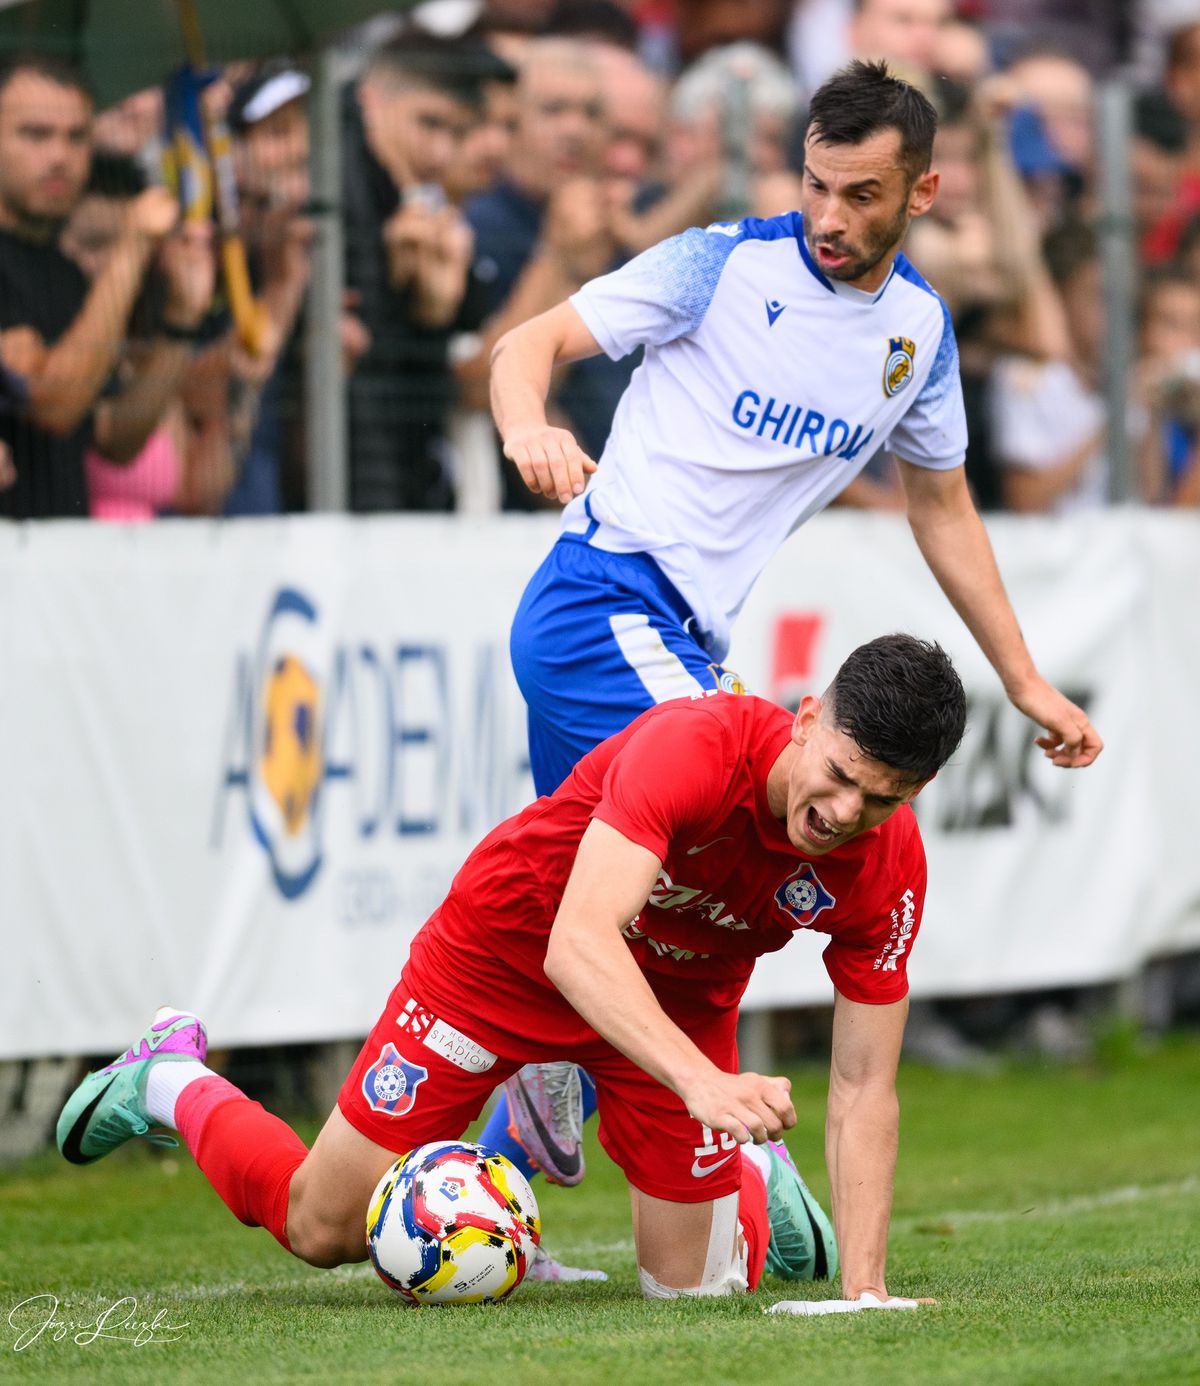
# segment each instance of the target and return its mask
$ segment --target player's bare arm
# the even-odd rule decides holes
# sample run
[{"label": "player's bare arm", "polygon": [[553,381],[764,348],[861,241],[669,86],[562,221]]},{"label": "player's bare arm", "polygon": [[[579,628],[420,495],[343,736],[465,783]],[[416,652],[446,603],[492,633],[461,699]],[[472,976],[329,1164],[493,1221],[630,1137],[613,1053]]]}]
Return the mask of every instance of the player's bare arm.
[{"label": "player's bare arm", "polygon": [[593,820],[585,831],[549,939],[544,972],[592,1028],[639,1067],[680,1095],[694,1119],[741,1142],[778,1137],[796,1121],[788,1079],[748,1073],[732,1075],[719,1070],[663,1011],[622,937],[621,930],[643,909],[662,863],[656,856],[602,821]]},{"label": "player's bare arm", "polygon": [[490,389],[493,414],[506,456],[515,464],[529,491],[566,503],[584,490],[587,476],[596,470],[596,462],[585,454],[569,431],[547,424],[545,408],[553,368],[598,355],[602,349],[573,306],[567,301],[504,334],[493,350]]},{"label": "player's bare arm", "polygon": [[1092,764],[1104,744],[1084,712],[1041,677],[1026,647],[996,564],[990,541],[970,495],[963,467],[940,471],[920,467],[898,459],[907,499],[908,519],[918,546],[935,577],[999,676],[1012,703],[1045,730],[1035,742],[1055,765],[1074,769]]},{"label": "player's bare arm", "polygon": [[899,1114],[895,1078],[908,1006],[907,1000],[880,1006],[855,1003],[836,994],[826,1132],[826,1155],[845,1297],[854,1300],[867,1292],[886,1302],[885,1263],[898,1135]]}]

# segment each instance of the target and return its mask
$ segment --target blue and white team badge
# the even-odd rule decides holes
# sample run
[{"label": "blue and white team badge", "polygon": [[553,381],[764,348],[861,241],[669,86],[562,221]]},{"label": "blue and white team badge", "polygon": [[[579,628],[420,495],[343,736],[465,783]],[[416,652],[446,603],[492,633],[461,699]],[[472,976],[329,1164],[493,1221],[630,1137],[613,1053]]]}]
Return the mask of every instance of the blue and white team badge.
[{"label": "blue and white team badge", "polygon": [[739,675],[722,665],[710,663],[708,668],[719,690],[728,693],[739,695],[744,695],[746,691],[745,683]]},{"label": "blue and white team badge", "polygon": [[805,862],[775,892],[775,902],[801,927],[810,926],[821,911],[833,907],[837,901],[823,886],[811,864]]},{"label": "blue and white team badge", "polygon": [[883,386],[885,394],[890,398],[901,392],[912,380],[914,371],[915,343],[907,337],[891,337],[888,342],[888,351],[883,374]]},{"label": "blue and white team badge", "polygon": [[363,1093],[373,1110],[389,1115],[403,1116],[414,1106],[417,1086],[429,1075],[425,1068],[409,1063],[398,1052],[393,1044],[388,1043],[383,1048],[378,1059],[368,1070],[363,1080]]}]

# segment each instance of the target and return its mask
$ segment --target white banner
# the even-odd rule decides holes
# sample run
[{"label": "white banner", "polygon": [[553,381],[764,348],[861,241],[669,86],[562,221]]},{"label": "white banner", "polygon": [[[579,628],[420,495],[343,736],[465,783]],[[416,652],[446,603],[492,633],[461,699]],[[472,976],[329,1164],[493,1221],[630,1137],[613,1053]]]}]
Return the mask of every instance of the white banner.
[{"label": "white banner", "polygon": [[[399,974],[410,941],[474,842],[530,796],[522,702],[509,669],[506,632],[524,583],[555,536],[551,519],[515,517],[486,519],[300,517],[265,522],[166,522],[134,529],[69,523],[0,528],[0,741],[8,791],[0,801],[0,907],[5,943],[0,998],[0,1058],[116,1050],[162,1000],[197,1008],[224,1045],[361,1036]],[[1118,979],[1155,954],[1200,943],[1200,856],[1191,845],[1190,793],[1200,762],[1192,716],[1200,680],[1200,531],[1195,518],[1122,512],[1070,523],[1014,521],[992,525],[997,553],[1031,645],[1045,672],[1085,702],[1109,744],[1095,770],[1073,774],[1050,768],[921,562],[902,520],[834,512],[807,526],[770,565],[742,615],[730,661],[754,690],[786,700],[821,687],[853,644],[893,628],[940,638],[956,658],[972,699],[965,746],[918,802],[931,865],[928,910],[911,969],[915,994],[956,994]],[[751,1005],[828,1001],[817,938],[800,938],[754,978]]]}]

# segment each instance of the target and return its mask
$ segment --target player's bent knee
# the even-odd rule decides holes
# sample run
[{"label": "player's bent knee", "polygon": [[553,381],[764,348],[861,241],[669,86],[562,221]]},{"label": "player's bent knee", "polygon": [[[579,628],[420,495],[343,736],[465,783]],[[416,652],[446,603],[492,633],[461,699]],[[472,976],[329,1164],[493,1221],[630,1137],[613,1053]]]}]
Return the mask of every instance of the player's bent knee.
[{"label": "player's bent knee", "polygon": [[738,1194],[734,1193],[713,1201],[707,1244],[701,1266],[698,1259],[694,1269],[696,1283],[687,1285],[669,1285],[660,1280],[650,1269],[639,1263],[639,1281],[643,1297],[649,1300],[683,1297],[713,1297],[746,1292],[748,1288],[748,1252],[738,1224]]},{"label": "player's bent knee", "polygon": [[351,1229],[333,1224],[301,1219],[294,1224],[290,1218],[287,1229],[288,1243],[294,1255],[314,1267],[331,1268],[366,1259],[365,1234],[361,1228]]}]

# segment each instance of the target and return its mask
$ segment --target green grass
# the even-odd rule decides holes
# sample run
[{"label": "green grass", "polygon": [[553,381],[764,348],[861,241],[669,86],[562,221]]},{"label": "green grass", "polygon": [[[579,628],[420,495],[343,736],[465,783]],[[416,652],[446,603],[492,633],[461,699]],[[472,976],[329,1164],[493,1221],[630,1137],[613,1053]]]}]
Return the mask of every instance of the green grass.
[{"label": "green grass", "polygon": [[[538,1187],[549,1244],[568,1258],[609,1270],[607,1285],[524,1286],[506,1306],[407,1311],[362,1267],[316,1272],[287,1257],[263,1231],[243,1229],[224,1209],[187,1157],[131,1148],[88,1170],[71,1169],[50,1153],[0,1175],[0,1381],[126,1383],[134,1379],[230,1386],[292,1381],[489,1386],[736,1382],[937,1383],[1200,1384],[1200,1042],[1173,1039],[1145,1055],[1119,1048],[1095,1068],[1011,1067],[984,1075],[948,1075],[909,1065],[902,1073],[903,1128],[889,1274],[892,1291],[940,1297],[936,1309],[803,1320],[763,1317],[763,1304],[800,1294],[834,1295],[834,1287],[789,1287],[769,1279],[756,1295],[721,1301],[644,1304],[637,1294],[626,1198],[619,1175],[592,1144],[589,1178],[577,1191]],[[7,1316],[22,1299],[39,1294],[59,1297],[58,1318],[85,1324],[122,1295],[137,1297],[137,1319],[180,1325],[175,1342],[50,1342],[48,1333],[19,1354]],[[825,1193],[819,1154],[824,1076],[809,1068],[794,1075],[801,1124],[790,1142],[817,1193]]]}]

